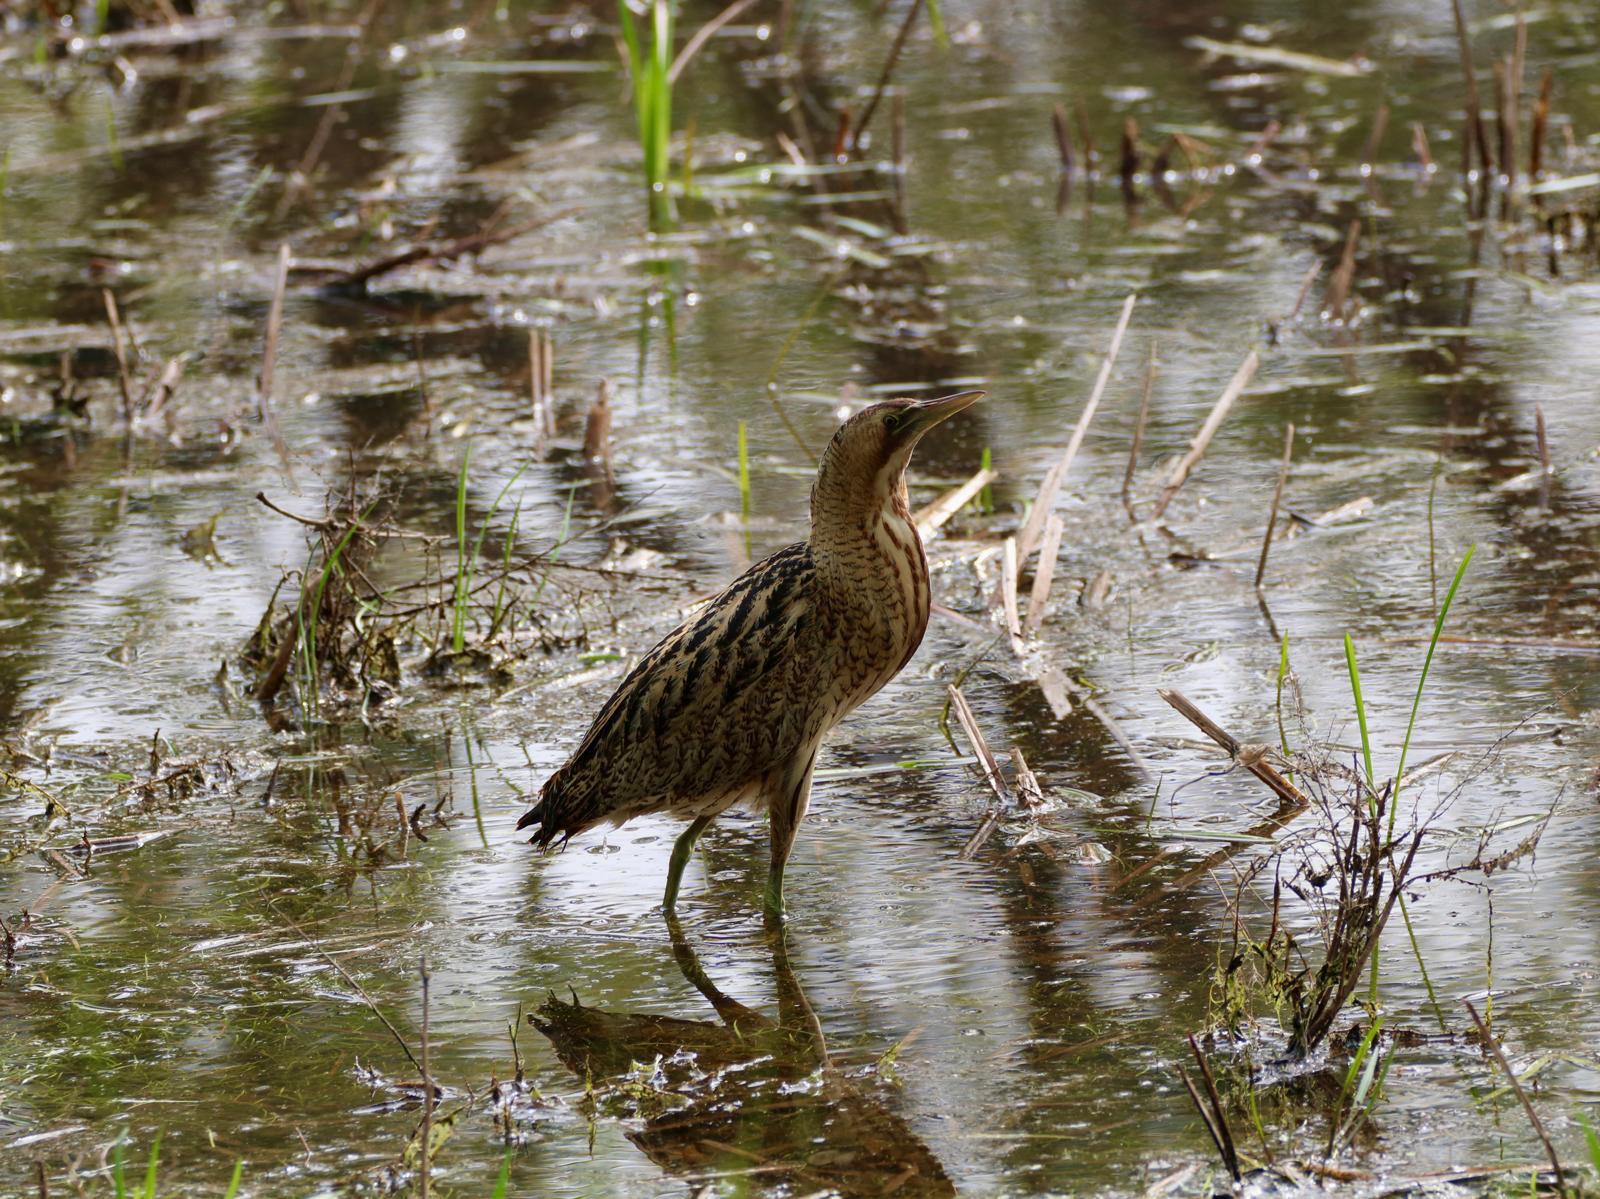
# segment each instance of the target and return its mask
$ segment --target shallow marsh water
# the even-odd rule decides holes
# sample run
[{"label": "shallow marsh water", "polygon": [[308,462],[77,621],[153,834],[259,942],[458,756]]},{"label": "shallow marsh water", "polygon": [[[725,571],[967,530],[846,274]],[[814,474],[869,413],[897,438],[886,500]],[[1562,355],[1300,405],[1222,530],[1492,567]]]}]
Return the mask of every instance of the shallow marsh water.
[{"label": "shallow marsh water", "polygon": [[[1600,406],[1600,278],[1591,244],[1550,247],[1536,220],[1468,222],[1455,171],[1461,86],[1448,5],[1390,4],[1307,17],[1296,5],[1003,6],[946,2],[947,50],[918,28],[895,75],[907,98],[907,234],[886,229],[886,171],[840,175],[853,208],[775,170],[788,121],[770,24],[736,24],[692,65],[677,94],[698,185],[674,232],[651,239],[606,12],[389,4],[359,42],[354,8],[294,15],[240,7],[204,41],[37,62],[33,29],[8,28],[0,102],[7,163],[0,186],[0,734],[12,750],[0,799],[0,911],[19,934],[0,994],[0,1177],[6,1192],[97,1168],[120,1135],[138,1161],[158,1134],[172,1193],[218,1194],[241,1157],[246,1195],[301,1195],[384,1183],[419,1119],[417,1075],[354,983],[417,1044],[422,952],[431,966],[431,1069],[449,1113],[475,1092],[433,1172],[455,1194],[489,1194],[507,1142],[484,1090],[519,1053],[531,1088],[508,1099],[514,1194],[1131,1194],[1178,1174],[1177,1194],[1210,1186],[1215,1158],[1176,1073],[1233,944],[1233,859],[1194,869],[1263,817],[1265,795],[1157,697],[1175,686],[1246,742],[1274,742],[1281,633],[1305,700],[1287,735],[1359,751],[1341,637],[1355,636],[1381,775],[1397,756],[1436,602],[1469,545],[1475,556],[1438,652],[1409,761],[1460,755],[1416,791],[1426,802],[1464,783],[1424,855],[1437,865],[1470,857],[1484,827],[1507,849],[1549,815],[1537,852],[1501,873],[1420,891],[1408,914],[1452,1037],[1398,1047],[1375,1119],[1340,1161],[1345,1187],[1380,1194],[1437,1171],[1541,1163],[1541,1148],[1478,1046],[1458,999],[1491,1008],[1515,1064],[1541,1067],[1534,1099],[1569,1162],[1600,1102]],[[970,620],[936,619],[913,666],[834,735],[787,882],[792,914],[784,946],[769,942],[755,906],[766,852],[758,818],[721,820],[691,865],[680,910],[695,969],[657,913],[672,823],[646,819],[534,858],[512,827],[626,665],[748,558],[802,535],[810,465],[766,393],[774,372],[784,413],[813,447],[859,395],[982,384],[992,395],[918,451],[917,499],[969,476],[993,450],[995,515],[961,514],[930,547],[938,599]],[[253,499],[317,518],[326,494],[381,473],[398,495],[393,519],[454,549],[456,480],[467,444],[473,526],[524,465],[492,527],[493,556],[516,508],[518,555],[545,551],[571,522],[563,561],[633,573],[553,572],[499,682],[446,688],[416,671],[367,719],[267,721],[238,658],[284,575],[306,563],[304,530]],[[1141,297],[1106,397],[1057,506],[1066,523],[1051,611],[1024,663],[984,629],[999,544],[1067,439],[1128,293]],[[1528,78],[1555,67],[1551,169],[1577,177],[1600,159],[1600,41],[1582,6],[1549,6],[1529,25]],[[995,748],[1020,747],[1056,806],[1031,844],[1008,822],[971,862],[957,856],[984,814],[985,792],[938,731],[945,685],[981,655],[962,685]],[[800,4],[791,36],[813,106],[863,103],[895,28],[869,5]],[[568,213],[471,261],[396,271],[356,298],[318,289],[314,271],[477,230],[510,197],[507,222]],[[151,369],[193,354],[164,420],[124,437],[101,287],[111,287]],[[1115,141],[1131,115],[1152,148],[1185,130],[1238,168],[1123,203]],[[1273,1153],[1317,1162],[1345,1057],[1261,1093]],[[1148,518],[1158,481],[1252,346],[1264,366],[1159,527]],[[1286,507],[1311,517],[1369,497],[1370,507],[1274,545],[1262,610],[1250,581],[1287,421],[1297,429]],[[253,394],[280,240],[294,247],[273,405],[292,469],[256,418]],[[1400,925],[1384,940],[1381,1005],[1391,1029],[1440,1029]],[[1081,102],[1100,152],[1100,178],[1061,192],[1050,106]],[[1282,45],[1372,67],[1354,78],[1204,56],[1191,38]],[[528,326],[551,329],[560,433],[543,449],[528,418]],[[613,480],[580,463],[581,420],[600,377],[615,380]],[[1359,317],[1347,343],[1316,314],[1356,217]],[[1161,359],[1130,520],[1118,499],[1150,341]],[[1093,688],[1129,745],[1083,709],[1058,718],[1034,678],[1046,664]],[[402,860],[366,861],[351,807],[381,811],[380,840],[399,833],[393,796],[420,816]],[[1471,5],[1481,75],[1512,43],[1501,9]],[[88,402],[88,425],[50,412],[63,358]],[[165,835],[71,869],[80,836]],[[739,528],[737,423],[749,427],[753,518]],[[417,578],[419,541],[390,542],[379,577]],[[1221,1069],[1271,1064],[1275,1039],[1214,1051]],[[1391,110],[1371,177],[1357,169],[1380,100]],[[1425,177],[1408,147],[1420,121],[1442,169]],[[1554,472],[1538,472],[1535,405],[1543,409]],[[1271,119],[1283,130],[1251,170],[1245,153]],[[1324,264],[1299,320],[1286,322],[1312,263]],[[188,533],[217,516],[214,555]],[[49,825],[43,788],[73,812]]]}]

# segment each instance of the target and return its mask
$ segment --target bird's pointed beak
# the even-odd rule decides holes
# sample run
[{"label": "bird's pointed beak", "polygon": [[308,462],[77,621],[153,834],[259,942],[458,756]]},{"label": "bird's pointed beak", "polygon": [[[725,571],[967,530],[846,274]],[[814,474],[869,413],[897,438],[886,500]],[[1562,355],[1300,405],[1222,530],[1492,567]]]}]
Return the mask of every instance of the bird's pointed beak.
[{"label": "bird's pointed beak", "polygon": [[986,395],[984,391],[973,390],[922,401],[906,411],[911,414],[910,431],[914,437],[919,437],[935,426],[971,406]]}]

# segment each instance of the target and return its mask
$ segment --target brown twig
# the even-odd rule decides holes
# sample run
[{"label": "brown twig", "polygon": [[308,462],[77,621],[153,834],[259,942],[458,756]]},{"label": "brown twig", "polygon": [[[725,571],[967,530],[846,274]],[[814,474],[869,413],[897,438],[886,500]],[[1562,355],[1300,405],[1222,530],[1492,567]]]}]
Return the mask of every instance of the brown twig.
[{"label": "brown twig", "polygon": [[271,402],[276,360],[281,330],[284,301],[291,258],[290,246],[286,243],[280,243],[273,295],[269,309],[261,369],[257,384],[258,415],[287,471],[291,470],[288,449],[277,424]]},{"label": "brown twig", "polygon": [[1347,303],[1356,273],[1356,253],[1359,243],[1361,224],[1360,219],[1352,219],[1347,229],[1347,233],[1339,262],[1330,280],[1325,301],[1325,311],[1330,318],[1345,319],[1347,312]]},{"label": "brown twig", "polygon": [[1535,404],[1535,420],[1536,438],[1542,471],[1548,476],[1552,471],[1551,459],[1547,437],[1546,424],[1542,404]]},{"label": "brown twig", "polygon": [[953,684],[947,687],[947,695],[957,719],[979,761],[984,778],[997,801],[958,856],[962,860],[970,860],[989,838],[1003,813],[1010,805],[1010,796],[1006,788],[997,760],[988,746],[974,715],[959,686]]},{"label": "brown twig", "polygon": [[923,0],[912,0],[912,3],[891,47],[882,69],[873,94],[860,118],[850,129],[844,140],[846,151],[850,153],[859,152],[861,140],[891,79],[893,71],[914,23],[922,8]]},{"label": "brown twig", "polygon": [[1267,762],[1263,754],[1245,753],[1246,747],[1212,720],[1185,696],[1176,690],[1160,688],[1157,693],[1176,710],[1284,800],[1299,806],[1310,804],[1308,797]]},{"label": "brown twig", "polygon": [[1485,1023],[1470,1000],[1463,998],[1462,1002],[1471,1016],[1484,1043],[1492,1053],[1521,1104],[1546,1152],[1555,1174],[1558,1193],[1564,1197],[1570,1194],[1565,1179],[1565,1172],[1549,1135],[1497,1040]]},{"label": "brown twig", "polygon": [[1062,457],[1047,471],[1018,541],[1018,562],[1025,562],[1037,544],[1047,516],[1051,512],[1056,495],[1079,448],[1107,385],[1137,300],[1137,294],[1130,294],[1125,301],[1088,402],[1076,425]]},{"label": "brown twig", "polygon": [[1262,585],[1277,517],[1291,463],[1295,428],[1292,422],[1286,425],[1284,447],[1274,494],[1264,535],[1253,586],[1259,590]]},{"label": "brown twig", "polygon": [[1171,500],[1182,486],[1196,463],[1201,459],[1220,425],[1259,367],[1259,357],[1255,350],[1251,350],[1226,387],[1183,457],[1176,463],[1154,508],[1153,516],[1158,519],[1163,515]]}]

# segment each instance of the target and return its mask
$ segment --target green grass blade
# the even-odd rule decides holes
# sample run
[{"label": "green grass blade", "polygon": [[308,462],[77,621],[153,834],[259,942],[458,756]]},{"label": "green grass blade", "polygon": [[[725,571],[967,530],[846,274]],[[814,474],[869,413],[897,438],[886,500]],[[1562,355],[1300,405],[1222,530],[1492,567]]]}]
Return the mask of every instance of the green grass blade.
[{"label": "green grass blade", "polygon": [[1600,1174],[1600,1134],[1581,1111],[1577,1116],[1577,1120],[1584,1133],[1585,1140],[1591,1162],[1596,1172]]},{"label": "green grass blade", "polygon": [[157,1133],[151,1149],[143,1186],[141,1193],[142,1199],[156,1199],[160,1142],[162,1137]]},{"label": "green grass blade", "polygon": [[1433,658],[1450,608],[1476,549],[1475,544],[1469,547],[1456,573],[1436,616],[1434,627],[1419,680],[1395,775],[1395,794],[1391,799],[1389,833],[1392,838],[1394,828],[1400,779],[1404,776],[1405,763]]},{"label": "green grass blade", "polygon": [[1361,737],[1363,757],[1367,781],[1371,794],[1369,803],[1376,804],[1376,786],[1367,716],[1363,698],[1354,642],[1347,632],[1344,637],[1344,646]]},{"label": "green grass blade", "polygon": [[124,1171],[124,1156],[126,1135],[123,1133],[118,1136],[114,1146],[114,1152],[112,1178],[116,1199],[128,1199]]},{"label": "green grass blade", "polygon": [[509,1183],[512,1159],[512,1151],[508,1149],[502,1159],[496,1182],[490,1199],[506,1199]]},{"label": "green grass blade", "polygon": [[927,0],[927,8],[930,26],[935,42],[940,50],[947,50],[950,45],[942,13],[941,0]]},{"label": "green grass blade", "polygon": [[236,1163],[227,1189],[222,1199],[235,1199],[240,1185],[245,1162],[241,1159]]}]

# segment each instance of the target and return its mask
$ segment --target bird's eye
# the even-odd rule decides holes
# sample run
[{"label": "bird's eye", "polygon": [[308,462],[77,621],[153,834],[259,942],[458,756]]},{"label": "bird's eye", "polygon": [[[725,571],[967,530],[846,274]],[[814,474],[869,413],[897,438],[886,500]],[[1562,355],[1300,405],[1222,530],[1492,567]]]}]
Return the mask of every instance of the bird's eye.
[{"label": "bird's eye", "polygon": [[887,431],[892,432],[896,430],[902,422],[902,414],[895,412],[890,412],[885,415],[884,420],[884,426]]}]

